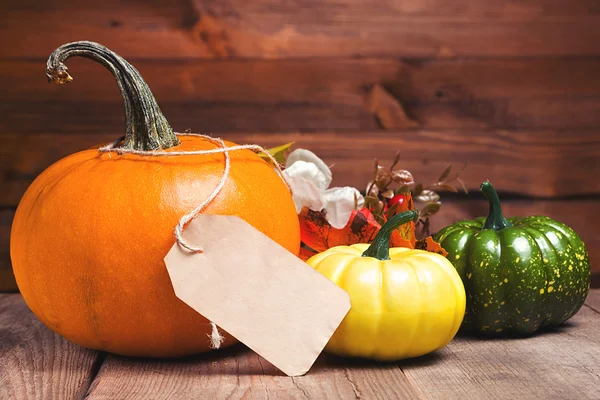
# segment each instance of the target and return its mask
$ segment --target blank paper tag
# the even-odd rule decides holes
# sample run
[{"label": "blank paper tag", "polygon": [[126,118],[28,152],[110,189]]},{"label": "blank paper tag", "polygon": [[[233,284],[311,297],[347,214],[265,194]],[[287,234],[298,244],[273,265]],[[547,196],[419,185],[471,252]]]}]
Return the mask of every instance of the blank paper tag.
[{"label": "blank paper tag", "polygon": [[350,302],[348,294],[294,255],[237,216],[199,215],[187,226],[183,236],[188,243],[202,247],[203,253],[193,253],[175,244],[164,259],[177,297],[250,348],[289,376],[306,374],[349,310]]}]

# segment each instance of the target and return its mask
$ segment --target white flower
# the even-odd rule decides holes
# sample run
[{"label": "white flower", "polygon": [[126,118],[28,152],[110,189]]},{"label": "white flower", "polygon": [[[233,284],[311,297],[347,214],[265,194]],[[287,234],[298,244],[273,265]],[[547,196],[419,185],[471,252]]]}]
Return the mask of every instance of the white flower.
[{"label": "white flower", "polygon": [[289,155],[283,172],[287,181],[291,186],[293,197],[297,212],[300,213],[304,206],[314,211],[324,211],[325,218],[330,225],[338,230],[346,226],[355,207],[362,208],[364,204],[364,198],[357,189],[350,187],[340,187],[328,189],[332,179],[331,171],[323,161],[313,153],[304,149],[297,149]]}]

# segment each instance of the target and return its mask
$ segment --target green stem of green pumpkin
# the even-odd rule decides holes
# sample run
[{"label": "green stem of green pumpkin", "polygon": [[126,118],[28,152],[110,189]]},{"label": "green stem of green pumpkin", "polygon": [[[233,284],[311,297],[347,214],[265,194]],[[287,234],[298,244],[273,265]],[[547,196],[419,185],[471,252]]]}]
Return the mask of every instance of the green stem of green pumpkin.
[{"label": "green stem of green pumpkin", "polygon": [[504,228],[512,226],[512,224],[502,215],[501,204],[497,192],[489,181],[484,181],[481,185],[480,189],[489,202],[489,211],[488,216],[484,224],[482,229],[491,229],[500,230]]},{"label": "green stem of green pumpkin", "polygon": [[419,213],[415,210],[409,210],[396,215],[391,218],[383,225],[370,246],[362,254],[363,257],[372,257],[381,260],[389,260],[390,258],[389,254],[391,235],[401,225],[418,219]]},{"label": "green stem of green pumpkin", "polygon": [[126,133],[123,141],[122,148],[133,150],[153,150],[169,148],[178,145],[179,141],[160,109],[150,89],[136,69],[120,56],[107,48],[97,43],[86,41],[79,41],[62,45],[51,54],[47,62],[46,74],[50,82],[61,84],[72,82],[72,78],[63,62],[70,57],[77,56],[88,58],[100,63],[112,73],[116,80],[124,101],[126,125]]}]

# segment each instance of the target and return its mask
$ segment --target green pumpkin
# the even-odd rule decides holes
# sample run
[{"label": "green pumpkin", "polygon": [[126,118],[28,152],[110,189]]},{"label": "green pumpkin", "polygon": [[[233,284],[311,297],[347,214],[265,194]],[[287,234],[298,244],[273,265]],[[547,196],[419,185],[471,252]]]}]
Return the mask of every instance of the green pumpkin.
[{"label": "green pumpkin", "polygon": [[434,237],[448,253],[447,257],[456,268],[463,281],[467,294],[467,311],[463,328],[490,334],[530,334],[541,328],[558,325],[576,314],[584,302],[590,287],[590,268],[587,250],[581,238],[568,226],[544,216],[534,216],[523,218],[504,218],[497,193],[489,182],[484,182],[480,188],[489,201],[489,215],[485,218],[457,222],[439,231]]}]

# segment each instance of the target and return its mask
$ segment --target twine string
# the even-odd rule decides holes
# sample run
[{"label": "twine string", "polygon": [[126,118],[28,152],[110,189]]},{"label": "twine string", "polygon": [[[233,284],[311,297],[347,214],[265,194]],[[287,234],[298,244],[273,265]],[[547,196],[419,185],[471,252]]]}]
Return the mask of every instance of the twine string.
[{"label": "twine string", "polygon": [[[231,166],[231,162],[229,153],[233,151],[246,150],[251,150],[265,154],[275,167],[280,176],[288,188],[291,189],[288,183],[285,179],[280,165],[270,153],[261,146],[253,144],[239,145],[228,147],[221,138],[215,138],[207,135],[192,133],[177,133],[178,136],[194,136],[203,138],[220,147],[208,150],[176,151],[169,152],[156,150],[147,151],[143,150],[127,149],[118,147],[123,138],[101,147],[97,150],[102,153],[132,154],[151,157],[199,155],[224,154],[224,170],[219,182],[208,197],[198,206],[180,218],[180,219],[174,230],[174,234],[178,244],[189,251],[199,253],[203,251],[201,247],[189,244],[183,237],[183,231],[189,222],[205,209],[205,207],[213,201],[223,189],[229,176]],[[215,323],[210,321],[212,331],[209,337],[211,341],[211,347],[215,349],[220,348],[224,338],[219,332]]]}]

